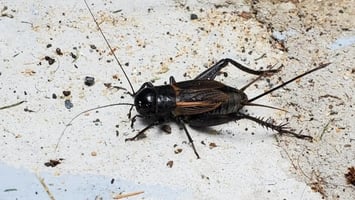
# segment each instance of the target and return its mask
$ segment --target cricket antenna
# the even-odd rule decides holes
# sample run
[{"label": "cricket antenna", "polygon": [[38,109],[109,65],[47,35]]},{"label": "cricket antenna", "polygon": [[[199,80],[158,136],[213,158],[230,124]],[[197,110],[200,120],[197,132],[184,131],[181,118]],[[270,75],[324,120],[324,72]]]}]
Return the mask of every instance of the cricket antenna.
[{"label": "cricket antenna", "polygon": [[116,103],[114,104],[110,104],[89,109],[81,112],[75,116],[67,123],[65,128],[63,130],[59,138],[55,147],[55,151],[57,151],[59,144],[61,140],[64,135],[64,134],[67,129],[72,123],[73,121],[83,114],[88,113],[88,112],[104,108],[123,105],[128,105],[133,107],[134,105],[135,104],[127,103]]},{"label": "cricket antenna", "polygon": [[84,0],[85,4],[91,15],[93,19],[97,26],[97,27],[105,41],[107,45],[110,50],[111,53],[114,57],[119,66],[123,72],[125,77],[129,84],[132,91],[132,94],[135,95],[135,92],[130,80],[127,75],[124,69],[114,52],[113,49],[108,41],[96,19],[89,6],[86,0]]},{"label": "cricket antenna", "polygon": [[321,63],[318,67],[315,68],[305,72],[304,73],[297,76],[276,87],[269,90],[249,100],[248,99],[248,103],[250,103],[270,93],[274,91],[287,85],[300,78],[317,70],[324,68],[330,64],[332,63],[324,63],[326,64]]}]

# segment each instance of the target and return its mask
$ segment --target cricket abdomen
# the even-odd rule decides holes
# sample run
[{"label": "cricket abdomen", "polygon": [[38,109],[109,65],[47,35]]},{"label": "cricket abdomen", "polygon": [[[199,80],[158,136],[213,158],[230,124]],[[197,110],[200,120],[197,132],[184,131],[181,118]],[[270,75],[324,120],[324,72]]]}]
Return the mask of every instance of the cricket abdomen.
[{"label": "cricket abdomen", "polygon": [[237,112],[247,103],[248,99],[247,95],[243,92],[239,90],[234,89],[234,91],[227,93],[228,95],[228,100],[224,102],[218,107],[214,110],[211,111],[205,114],[215,115],[226,114],[235,113]]}]

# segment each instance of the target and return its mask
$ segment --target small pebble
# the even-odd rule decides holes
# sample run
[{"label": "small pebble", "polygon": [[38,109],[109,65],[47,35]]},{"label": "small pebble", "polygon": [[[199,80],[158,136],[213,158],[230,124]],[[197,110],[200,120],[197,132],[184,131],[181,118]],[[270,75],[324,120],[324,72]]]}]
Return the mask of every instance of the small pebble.
[{"label": "small pebble", "polygon": [[56,53],[59,55],[63,55],[63,54],[60,48],[56,48]]},{"label": "small pebble", "polygon": [[70,96],[71,92],[72,91],[63,91],[63,95],[67,97],[68,96]]},{"label": "small pebble", "polygon": [[196,14],[191,14],[190,17],[191,20],[195,20],[199,18],[198,17]]},{"label": "small pebble", "polygon": [[173,161],[171,160],[169,161],[168,161],[166,165],[170,168],[172,168],[173,164]]},{"label": "small pebble", "polygon": [[49,65],[52,65],[55,61],[56,60],[48,56],[45,56],[45,60],[48,61]]},{"label": "small pebble", "polygon": [[161,128],[163,131],[169,134],[171,133],[171,126],[167,125],[163,125]]},{"label": "small pebble", "polygon": [[67,109],[71,109],[73,107],[73,103],[69,100],[65,100],[65,106]]},{"label": "small pebble", "polygon": [[94,77],[86,76],[85,79],[84,84],[88,86],[93,86],[95,83],[95,78]]}]

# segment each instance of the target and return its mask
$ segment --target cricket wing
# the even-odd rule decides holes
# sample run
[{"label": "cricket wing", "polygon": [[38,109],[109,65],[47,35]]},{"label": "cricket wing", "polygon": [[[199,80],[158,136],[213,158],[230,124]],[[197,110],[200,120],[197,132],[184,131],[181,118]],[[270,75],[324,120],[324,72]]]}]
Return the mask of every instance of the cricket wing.
[{"label": "cricket wing", "polygon": [[201,90],[197,89],[184,89],[179,91],[177,98],[175,111],[175,115],[192,115],[205,113],[213,110],[217,108],[228,100],[229,95],[222,91],[214,89],[206,89],[206,88]]}]

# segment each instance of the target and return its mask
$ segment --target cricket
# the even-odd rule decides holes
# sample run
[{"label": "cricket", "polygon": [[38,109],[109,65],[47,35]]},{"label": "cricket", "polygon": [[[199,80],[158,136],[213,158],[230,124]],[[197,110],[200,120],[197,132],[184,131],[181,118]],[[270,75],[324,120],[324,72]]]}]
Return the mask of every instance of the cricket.
[{"label": "cricket", "polygon": [[[134,99],[134,103],[115,103],[86,110],[76,115],[66,126],[57,142],[56,149],[66,130],[76,118],[85,113],[102,108],[114,106],[131,106],[128,116],[132,120],[131,127],[133,127],[134,122],[138,117],[146,121],[148,125],[137,133],[135,136],[125,139],[125,141],[133,141],[139,139],[147,130],[156,126],[171,122],[175,122],[183,129],[194,152],[197,158],[200,158],[187,126],[195,129],[218,125],[243,119],[250,120],[266,128],[275,131],[277,134],[291,136],[300,139],[312,140],[312,136],[297,133],[289,127],[287,123],[276,124],[260,117],[255,117],[243,112],[243,108],[247,106],[256,106],[282,110],[282,109],[266,105],[254,103],[257,100],[289,84],[302,77],[324,68],[331,63],[322,63],[318,66],[295,77],[263,93],[251,98],[248,97],[245,91],[248,87],[260,79],[261,77],[270,76],[280,71],[280,69],[258,70],[254,70],[245,66],[234,60],[229,58],[222,59],[194,78],[195,79],[178,82],[171,76],[167,85],[154,86],[152,82],[146,82],[136,91],[135,91],[129,78],[119,60],[113,50],[89,6],[86,0],[84,0],[86,6],[107,46],[124,75],[131,89],[129,93]],[[257,77],[239,89],[233,86],[229,86],[215,80],[216,76],[228,65],[233,66],[244,72],[251,74],[258,76]],[[138,114],[131,118],[131,112],[134,107]]]}]

